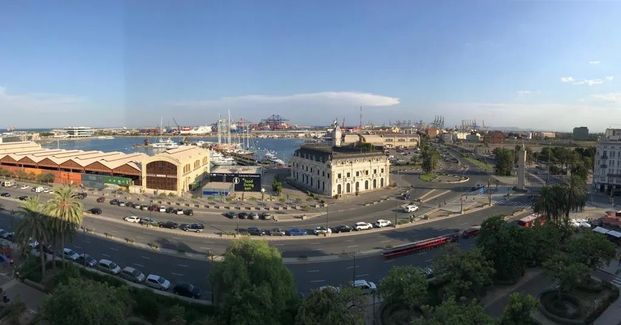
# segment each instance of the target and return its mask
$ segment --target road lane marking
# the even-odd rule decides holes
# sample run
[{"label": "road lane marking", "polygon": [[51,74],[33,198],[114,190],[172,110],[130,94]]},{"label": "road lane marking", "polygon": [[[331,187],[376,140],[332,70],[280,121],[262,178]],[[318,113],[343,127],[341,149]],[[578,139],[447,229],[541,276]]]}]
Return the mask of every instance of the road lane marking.
[{"label": "road lane marking", "polygon": [[359,245],[350,245],[346,247],[350,248],[359,247],[357,246]]},{"label": "road lane marking", "polygon": [[325,282],[325,280],[311,280],[310,283],[320,283]]},{"label": "road lane marking", "polygon": [[74,245],[74,248],[78,249],[82,249],[83,247],[76,245]]},{"label": "road lane marking", "polygon": [[387,263],[391,263],[396,261],[396,259],[385,259],[384,262]]},{"label": "road lane marking", "polygon": [[148,260],[152,259],[151,258],[147,256],[141,256],[141,258]]},{"label": "road lane marking", "polygon": [[[346,269],[350,269],[354,268],[354,266],[352,265],[350,265],[346,267]],[[361,266],[357,265],[355,267],[358,268]]]},{"label": "road lane marking", "polygon": [[178,266],[183,268],[187,268],[190,266],[183,264],[178,264]]},{"label": "road lane marking", "polygon": [[100,254],[105,257],[109,258],[112,256],[104,253]]},{"label": "road lane marking", "polygon": [[144,265],[138,263],[134,263],[132,264],[140,268],[144,268]]},{"label": "road lane marking", "polygon": [[185,275],[180,273],[171,272],[172,275],[182,277]]},{"label": "road lane marking", "polygon": [[356,275],[356,277],[364,277],[370,275],[366,273],[362,274]]},{"label": "road lane marking", "polygon": [[118,249],[113,247],[109,247],[110,250],[114,251],[118,251]]},{"label": "road lane marking", "polygon": [[309,270],[306,272],[311,273],[316,273],[320,271],[319,269],[314,269],[316,270]]}]

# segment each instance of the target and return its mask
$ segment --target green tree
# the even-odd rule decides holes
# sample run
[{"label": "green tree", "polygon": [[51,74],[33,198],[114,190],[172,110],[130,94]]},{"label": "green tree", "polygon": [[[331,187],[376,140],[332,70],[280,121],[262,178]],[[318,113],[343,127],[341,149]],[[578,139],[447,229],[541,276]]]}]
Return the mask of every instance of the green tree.
[{"label": "green tree", "polygon": [[456,302],[454,297],[450,297],[434,308],[425,305],[423,312],[425,316],[412,322],[413,325],[444,325],[448,324],[471,325],[489,325],[494,324],[493,318],[486,314],[482,305],[475,300],[469,303],[464,303],[464,304]]},{"label": "green tree", "polygon": [[605,264],[611,259],[615,257],[615,245],[606,239],[603,235],[587,230],[580,233],[574,236],[569,240],[567,249],[570,259],[576,262],[581,263],[593,270]]},{"label": "green tree", "polygon": [[327,325],[336,324],[364,324],[365,308],[364,296],[360,290],[352,287],[345,287],[339,290],[330,289],[318,290],[313,290],[309,296],[305,299],[299,309],[295,320],[295,324],[309,324],[318,325],[323,324]]},{"label": "green tree", "polygon": [[497,216],[488,219],[482,223],[480,235],[477,239],[477,246],[481,251],[484,257],[493,263],[496,272],[495,277],[501,280],[514,280],[521,276],[527,265],[529,260],[529,252],[532,251],[532,244],[526,230],[506,223],[502,217]]},{"label": "green tree", "polygon": [[496,175],[503,176],[510,176],[512,172],[515,161],[515,151],[508,149],[500,148],[496,148],[493,152],[495,155],[496,166],[495,169]]},{"label": "green tree", "polygon": [[223,261],[214,263],[213,270],[210,275],[210,280],[216,303],[220,308],[222,321],[228,324],[255,324],[259,323],[274,324],[290,324],[293,320],[298,301],[292,275],[283,264],[281,255],[275,248],[271,247],[264,241],[242,239],[233,242],[224,255]]},{"label": "green tree", "polygon": [[428,295],[428,283],[426,277],[419,268],[411,266],[396,266],[391,268],[387,276],[383,278],[380,284],[380,292],[384,300],[388,304],[402,304],[411,310],[426,303]]},{"label": "green tree", "polygon": [[[65,240],[67,237],[71,238],[82,222],[84,214],[82,203],[77,198],[71,187],[59,187],[54,190],[52,199],[45,205],[45,212],[54,218],[52,224],[53,230],[53,234],[57,234],[60,238],[61,250],[64,248]],[[64,261],[64,254],[60,254],[63,261]]]},{"label": "green tree", "polygon": [[125,324],[127,308],[124,299],[118,299],[118,290],[103,283],[78,278],[69,280],[67,284],[60,284],[45,301],[43,305],[42,316],[52,324],[64,325],[85,324]]},{"label": "green tree", "polygon": [[283,187],[283,183],[278,178],[274,178],[274,179],[272,183],[272,188],[274,192],[278,195],[279,195],[282,193]]},{"label": "green tree", "polygon": [[544,186],[541,188],[539,193],[533,202],[533,209],[535,212],[543,214],[547,219],[547,220],[561,226],[561,218],[565,210],[564,202],[566,197],[565,188],[559,185],[555,185],[553,186]]},{"label": "green tree", "polygon": [[527,240],[530,244],[528,254],[529,264],[540,265],[552,255],[561,250],[561,246],[563,238],[563,233],[559,227],[552,223],[546,223],[542,225],[537,224],[532,228],[525,232],[528,238]]},{"label": "green tree", "polygon": [[546,274],[557,282],[559,286],[558,291],[559,295],[567,293],[574,289],[584,277],[585,274],[589,274],[590,270],[586,265],[572,260],[564,253],[559,252],[548,259],[542,264],[545,274]]},{"label": "green tree", "polygon": [[22,249],[23,250],[28,249],[30,240],[36,240],[39,244],[39,251],[42,276],[45,276],[45,254],[43,249],[46,244],[49,243],[50,235],[50,219],[41,212],[43,208],[38,198],[32,197],[26,200],[19,209],[18,214],[22,219],[16,224],[15,237],[17,242]]},{"label": "green tree", "polygon": [[533,320],[531,315],[532,313],[538,305],[538,301],[530,295],[525,295],[515,292],[511,294],[510,299],[504,310],[500,320],[500,325],[533,325],[538,323]]},{"label": "green tree", "polygon": [[483,293],[486,287],[492,285],[492,277],[495,271],[492,262],[486,260],[479,249],[475,249],[467,251],[463,251],[454,246],[448,246],[441,254],[434,259],[434,272],[440,283],[442,283],[442,291],[445,297],[451,296],[460,297],[464,296],[467,297],[476,296]]},{"label": "green tree", "polygon": [[421,152],[422,168],[425,173],[430,173],[437,169],[439,161],[440,156],[438,152],[433,147],[428,145],[424,145]]}]

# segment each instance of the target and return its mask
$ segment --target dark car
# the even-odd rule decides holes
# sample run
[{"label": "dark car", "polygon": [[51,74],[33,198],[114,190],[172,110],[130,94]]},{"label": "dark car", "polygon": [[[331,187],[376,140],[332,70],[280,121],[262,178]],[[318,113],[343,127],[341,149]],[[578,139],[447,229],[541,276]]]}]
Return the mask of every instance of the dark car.
[{"label": "dark car", "polygon": [[79,192],[81,193],[77,193],[75,196],[76,198],[81,199],[85,199],[87,197],[87,193],[83,192]]},{"label": "dark car", "polygon": [[255,220],[259,220],[259,214],[258,214],[254,212],[249,214],[249,219]]},{"label": "dark car", "polygon": [[24,201],[28,199],[29,197],[25,195],[21,196],[19,196],[18,199],[22,201]]},{"label": "dark car", "polygon": [[172,207],[167,207],[165,212],[168,213],[176,213],[176,209]]},{"label": "dark car", "polygon": [[102,214],[102,209],[98,208],[93,208],[88,210],[91,214],[98,215]]},{"label": "dark car", "polygon": [[176,294],[182,296],[190,298],[198,299],[201,297],[201,293],[200,289],[196,286],[188,283],[181,283],[174,286],[172,291]]},{"label": "dark car", "polygon": [[76,263],[86,266],[90,267],[94,267],[97,265],[98,261],[94,258],[87,254],[83,254],[85,253],[81,254],[80,254],[78,260],[77,258]]},{"label": "dark car", "polygon": [[241,213],[237,213],[239,214],[237,215],[239,219],[247,219],[249,216],[250,215],[246,212],[239,212]]},{"label": "dark car", "polygon": [[178,228],[178,224],[174,222],[170,221],[166,221],[166,222],[161,223],[160,222],[159,227],[163,228],[172,229],[176,229]]},{"label": "dark car", "polygon": [[159,207],[160,208],[158,205],[152,204],[154,205],[150,205],[148,208],[148,211],[159,211]]},{"label": "dark car", "polygon": [[105,197],[100,197],[96,199],[96,202],[101,203],[103,203],[105,201]]},{"label": "dark car", "polygon": [[223,215],[228,218],[231,219],[233,219],[237,217],[237,214],[234,212],[229,211],[229,212],[224,213]]},{"label": "dark car", "polygon": [[141,218],[139,222],[140,224],[152,226],[160,226],[159,222],[150,217],[143,217],[145,218]]},{"label": "dark car", "polygon": [[249,227],[247,230],[249,235],[256,236],[262,236],[266,234],[266,232],[256,227]]},{"label": "dark car", "polygon": [[204,228],[204,225],[196,223],[192,224],[189,224],[184,226],[182,229],[187,232],[202,232]]},{"label": "dark car", "polygon": [[307,231],[304,229],[296,228],[292,228],[288,230],[287,233],[288,236],[302,236],[307,235]]},{"label": "dark car", "polygon": [[113,199],[109,201],[109,204],[112,205],[117,205],[119,204],[119,200],[117,199]]},{"label": "dark car", "polygon": [[269,231],[269,233],[270,236],[285,236],[286,234],[287,233],[283,230],[279,228],[276,228]]},{"label": "dark car", "polygon": [[191,209],[185,209],[184,211],[183,209],[183,214],[188,216],[192,216],[193,214],[193,210]]},{"label": "dark car", "polygon": [[273,218],[274,217],[270,214],[266,212],[261,212],[263,213],[259,214],[260,219],[265,220],[272,220]]},{"label": "dark car", "polygon": [[350,226],[346,225],[341,225],[334,227],[333,232],[337,233],[346,232],[351,232],[352,230],[352,228]]},{"label": "dark car", "polygon": [[11,195],[11,194],[7,192],[4,192],[0,194],[0,196],[5,197],[10,197]]}]

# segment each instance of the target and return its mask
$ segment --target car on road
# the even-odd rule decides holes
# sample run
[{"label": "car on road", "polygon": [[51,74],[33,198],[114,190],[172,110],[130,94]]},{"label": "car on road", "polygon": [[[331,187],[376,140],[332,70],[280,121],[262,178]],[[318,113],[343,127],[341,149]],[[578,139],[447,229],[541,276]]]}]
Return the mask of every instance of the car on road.
[{"label": "car on road", "polygon": [[79,259],[80,255],[74,251],[68,248],[64,248],[63,250],[63,254],[66,259],[67,257],[67,259],[75,262],[76,261]]},{"label": "car on road", "polygon": [[269,231],[269,235],[272,236],[285,236],[286,234],[287,233],[283,230],[279,228],[275,228],[270,230]]},{"label": "car on road", "polygon": [[75,194],[75,197],[78,199],[85,199],[87,197],[87,193],[83,192],[82,192]]},{"label": "car on road", "polygon": [[307,235],[307,231],[305,229],[295,228],[289,228],[291,229],[287,230],[287,235],[290,236],[303,236]]},{"label": "car on road", "polygon": [[374,224],[375,227],[378,228],[388,227],[388,226],[392,225],[391,221],[384,219],[378,219]]},{"label": "car on road", "polygon": [[82,253],[81,255],[80,253],[78,260],[75,262],[82,265],[90,267],[96,267],[98,263],[98,261],[89,255],[84,253]]},{"label": "car on road", "polygon": [[150,210],[149,209],[149,206],[147,205],[142,205],[141,208],[141,210],[146,211]]},{"label": "car on road", "polygon": [[256,227],[249,227],[247,230],[248,234],[254,236],[263,236],[267,233],[265,231],[260,229]]},{"label": "car on road", "polygon": [[139,209],[139,211],[142,207],[142,205],[138,203],[134,203],[136,204],[133,204],[133,208],[135,209]]},{"label": "car on road", "polygon": [[467,229],[462,232],[462,238],[466,239],[469,238],[475,237],[479,235],[481,228],[481,226],[473,226]]},{"label": "car on road", "polygon": [[105,201],[105,197],[99,197],[95,200],[97,201],[95,202],[102,203]]},{"label": "car on road", "polygon": [[123,268],[120,274],[121,277],[129,281],[140,283],[144,281],[145,280],[145,276],[143,273],[136,269],[128,266]]},{"label": "car on road", "polygon": [[154,219],[150,217],[144,217],[143,219],[142,217],[139,223],[143,225],[154,226],[159,226],[159,222]]},{"label": "car on road", "polygon": [[27,185],[23,185],[19,188],[22,190],[26,190],[30,188],[31,187]]},{"label": "car on road", "polygon": [[7,192],[4,192],[0,194],[1,197],[10,197],[11,195],[11,194]]},{"label": "car on road", "polygon": [[117,199],[113,199],[109,201],[109,204],[112,205],[119,205],[120,201]]},{"label": "car on road", "polygon": [[159,223],[159,227],[162,228],[173,229],[177,229],[179,225],[178,224],[178,223],[171,221],[165,221],[167,222]]},{"label": "car on road", "polygon": [[235,219],[237,216],[238,215],[234,212],[230,211],[229,212],[225,212],[223,215],[228,218],[231,219]]},{"label": "car on road", "polygon": [[18,198],[19,200],[24,201],[28,199],[29,197],[25,195],[20,196]]},{"label": "car on road", "polygon": [[411,212],[415,212],[419,210],[419,208],[418,206],[413,204],[411,204],[403,206],[403,211],[406,212],[410,213]]},{"label": "car on road", "polygon": [[352,227],[351,227],[347,225],[340,225],[335,227],[331,230],[335,233],[350,232],[352,231]]},{"label": "car on road", "polygon": [[173,213],[177,210],[175,208],[171,207],[167,207],[165,212],[168,213]]},{"label": "car on road", "polygon": [[133,216],[128,216],[124,218],[125,221],[133,223],[139,223],[141,219],[140,218],[140,217],[135,216],[131,215]]},{"label": "car on road", "polygon": [[158,211],[164,213],[162,212],[166,212],[167,208],[168,207],[162,206],[160,206]]},{"label": "car on road", "polygon": [[358,222],[354,225],[353,229],[357,231],[364,230],[368,230],[373,228],[372,224],[365,222]]},{"label": "car on road", "polygon": [[184,214],[183,209],[175,209],[173,213],[177,215],[182,215]]},{"label": "car on road", "polygon": [[120,273],[121,272],[121,268],[115,263],[110,260],[106,259],[102,259],[98,261],[97,267],[102,271],[116,275]]},{"label": "car on road", "polygon": [[102,209],[98,208],[92,208],[87,211],[90,213],[96,215],[101,215],[102,213]]},{"label": "car on road", "polygon": [[184,225],[182,229],[187,232],[201,232],[204,230],[204,226],[203,224],[195,223],[194,224],[190,224]]},{"label": "car on road", "polygon": [[313,231],[314,234],[317,235],[325,235],[333,233],[331,232],[333,231],[329,228],[324,226],[317,226]]},{"label": "car on road", "polygon": [[30,190],[33,192],[38,193],[44,192],[45,189],[43,187],[39,186],[38,187],[34,187]]},{"label": "car on road", "polygon": [[377,288],[376,284],[374,282],[363,280],[355,280],[352,284],[354,288],[357,288],[362,290],[363,294],[372,294],[376,292]]},{"label": "car on road", "polygon": [[126,202],[123,201],[119,201],[118,204],[118,206],[122,207],[126,207]]},{"label": "car on road", "polygon": [[249,216],[249,214],[245,212],[239,212],[241,213],[237,213],[239,214],[237,215],[239,219],[247,219]]},{"label": "car on road", "polygon": [[183,214],[189,216],[193,216],[193,210],[191,209],[184,209],[183,212]]},{"label": "car on road", "polygon": [[196,286],[192,284],[186,283],[181,283],[176,285],[175,285],[172,290],[175,294],[189,298],[200,299],[201,295],[201,289]]},{"label": "car on road", "polygon": [[273,218],[274,217],[270,214],[266,212],[263,212],[259,215],[260,219],[265,220],[272,220]]},{"label": "car on road", "polygon": [[169,289],[170,287],[170,281],[158,275],[153,274],[149,274],[146,278],[145,283],[148,286],[156,289],[165,291]]},{"label": "car on road", "polygon": [[255,212],[251,213],[250,212],[249,219],[255,220],[259,220],[259,214],[258,214]]}]

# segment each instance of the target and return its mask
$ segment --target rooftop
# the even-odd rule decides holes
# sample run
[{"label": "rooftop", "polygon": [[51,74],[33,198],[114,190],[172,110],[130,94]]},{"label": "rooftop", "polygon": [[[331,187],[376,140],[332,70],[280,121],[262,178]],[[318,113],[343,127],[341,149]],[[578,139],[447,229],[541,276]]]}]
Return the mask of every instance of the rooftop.
[{"label": "rooftop", "polygon": [[262,166],[218,166],[213,168],[212,168],[210,173],[223,174],[259,174],[261,173]]}]

